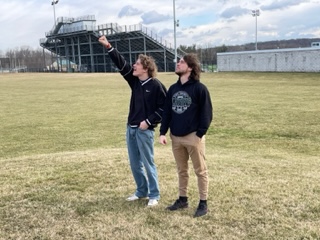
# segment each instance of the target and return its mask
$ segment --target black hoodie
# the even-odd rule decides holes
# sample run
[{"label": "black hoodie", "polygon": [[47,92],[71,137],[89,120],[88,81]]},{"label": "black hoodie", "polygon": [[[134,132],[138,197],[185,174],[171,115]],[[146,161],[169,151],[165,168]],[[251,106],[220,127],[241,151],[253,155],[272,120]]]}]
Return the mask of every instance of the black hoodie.
[{"label": "black hoodie", "polygon": [[160,135],[165,135],[169,129],[174,136],[184,136],[194,132],[200,138],[205,135],[209,127],[213,117],[213,112],[211,100],[209,92],[206,86],[199,81],[190,79],[182,85],[180,79],[169,88],[164,109],[163,118],[160,129]]},{"label": "black hoodie", "polygon": [[144,81],[140,81],[138,77],[133,76],[133,70],[132,66],[128,63],[118,51],[118,50],[112,47],[108,51],[110,57],[119,70],[121,74],[128,83],[131,89],[130,108],[128,118],[128,124],[131,126],[138,127],[141,121],[145,120],[148,125],[150,130],[154,129],[157,125],[162,120],[163,106],[165,102],[166,94],[167,91],[165,87],[158,79],[154,78],[149,78]]}]

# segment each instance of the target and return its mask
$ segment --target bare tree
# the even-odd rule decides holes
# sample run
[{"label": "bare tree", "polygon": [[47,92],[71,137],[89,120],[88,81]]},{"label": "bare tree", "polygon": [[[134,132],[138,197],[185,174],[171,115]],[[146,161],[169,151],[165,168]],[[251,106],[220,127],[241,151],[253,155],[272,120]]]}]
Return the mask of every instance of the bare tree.
[{"label": "bare tree", "polygon": [[47,67],[51,64],[51,56],[49,52],[45,51],[41,48],[33,49],[28,46],[24,46],[19,48],[7,50],[8,51],[4,54],[9,60],[9,68],[13,71],[20,71],[39,72],[46,71]]}]

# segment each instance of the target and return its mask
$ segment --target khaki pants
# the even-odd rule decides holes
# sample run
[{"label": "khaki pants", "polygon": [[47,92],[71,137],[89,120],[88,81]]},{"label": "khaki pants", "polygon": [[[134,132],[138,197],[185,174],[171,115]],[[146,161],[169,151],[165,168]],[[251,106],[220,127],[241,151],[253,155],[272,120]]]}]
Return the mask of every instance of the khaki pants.
[{"label": "khaki pants", "polygon": [[188,180],[189,180],[188,165],[189,155],[193,165],[194,171],[197,177],[199,194],[201,200],[207,200],[208,194],[208,174],[207,167],[205,163],[205,135],[200,139],[194,132],[182,137],[170,135],[172,142],[172,149],[174,157],[176,162],[179,182],[179,196],[187,196]]}]

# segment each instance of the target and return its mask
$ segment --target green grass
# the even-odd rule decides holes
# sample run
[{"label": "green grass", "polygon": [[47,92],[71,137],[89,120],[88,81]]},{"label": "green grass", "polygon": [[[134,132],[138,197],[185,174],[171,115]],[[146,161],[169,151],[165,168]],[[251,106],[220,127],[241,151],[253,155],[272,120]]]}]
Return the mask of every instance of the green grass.
[{"label": "green grass", "polygon": [[[170,145],[162,146],[158,142],[158,128],[156,132],[155,157],[158,166],[161,195],[159,206],[149,209],[144,201],[129,203],[124,199],[136,189],[128,164],[125,140],[125,129],[130,93],[129,88],[118,74],[100,74],[0,74],[0,239],[320,239],[320,157],[320,82],[318,73],[202,73],[202,81],[209,87],[214,107],[214,119],[206,137],[207,145],[206,156],[210,174],[209,201],[210,214],[198,219],[192,218],[198,199],[196,180],[191,167],[189,193],[190,205],[189,209],[172,213],[165,211],[165,207],[177,198],[177,186],[176,171]],[[177,80],[173,73],[162,73],[158,76],[167,87]]]}]

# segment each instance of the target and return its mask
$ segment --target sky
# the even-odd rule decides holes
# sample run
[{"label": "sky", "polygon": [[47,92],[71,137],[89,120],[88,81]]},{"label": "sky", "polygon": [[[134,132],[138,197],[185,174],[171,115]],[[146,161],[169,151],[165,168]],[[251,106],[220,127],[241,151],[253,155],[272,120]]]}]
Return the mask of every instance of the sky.
[{"label": "sky", "polygon": [[[174,0],[112,0],[61,0],[53,7],[52,0],[12,0],[8,1],[2,0],[0,4],[0,55],[6,51],[23,47],[40,48],[39,40],[45,37],[45,33],[50,31],[54,25],[54,16],[76,18],[89,15],[95,15],[96,25],[111,23],[116,23],[121,26],[141,24],[150,31],[169,43],[174,44],[174,12],[176,21],[179,21],[179,25],[176,29],[176,44],[185,46],[210,47],[251,43],[256,42],[256,32],[258,42],[304,38],[320,38],[320,0]],[[252,10],[259,10],[260,15],[256,17],[252,16]]]}]

